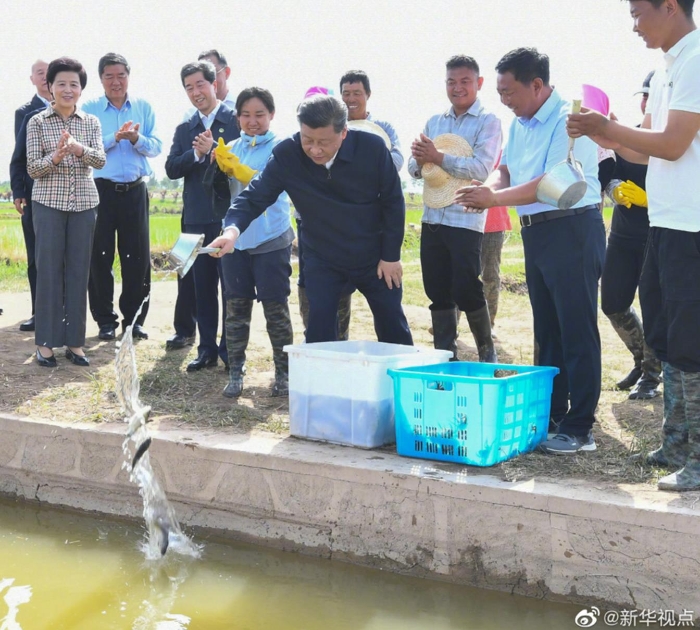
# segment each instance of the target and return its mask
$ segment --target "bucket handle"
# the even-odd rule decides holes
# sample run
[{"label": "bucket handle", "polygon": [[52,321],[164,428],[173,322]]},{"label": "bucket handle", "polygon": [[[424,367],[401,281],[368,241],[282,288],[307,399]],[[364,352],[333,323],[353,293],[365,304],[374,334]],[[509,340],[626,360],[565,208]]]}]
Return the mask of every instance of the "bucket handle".
[{"label": "bucket handle", "polygon": [[[573,165],[576,164],[573,153],[575,138],[569,136],[568,154],[567,161]],[[572,100],[571,114],[576,114],[580,113],[582,102],[581,98]]]}]

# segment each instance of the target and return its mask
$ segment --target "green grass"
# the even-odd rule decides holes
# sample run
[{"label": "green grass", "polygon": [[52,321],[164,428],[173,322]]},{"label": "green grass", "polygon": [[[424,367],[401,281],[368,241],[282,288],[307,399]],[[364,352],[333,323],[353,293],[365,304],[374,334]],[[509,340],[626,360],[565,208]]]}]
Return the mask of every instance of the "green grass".
[{"label": "green grass", "polygon": [[[1,204],[0,209],[0,290],[9,292],[26,290],[26,257],[21,224],[19,216],[10,204]],[[424,297],[420,275],[419,254],[420,250],[418,232],[413,226],[420,228],[422,209],[422,196],[416,193],[413,200],[406,194],[406,222],[407,226],[402,258],[405,266],[405,295],[408,303],[420,303]],[[164,203],[154,197],[151,201],[150,229],[151,251],[156,255],[170,250],[180,234],[180,218],[181,202],[168,199]],[[516,212],[512,207],[509,212],[513,229],[508,235],[503,249],[501,270],[503,276],[513,282],[524,282],[524,258],[519,223]],[[604,208],[604,222],[609,226],[612,214],[612,207],[608,206]],[[120,281],[120,267],[117,255],[114,267],[116,280]]]}]

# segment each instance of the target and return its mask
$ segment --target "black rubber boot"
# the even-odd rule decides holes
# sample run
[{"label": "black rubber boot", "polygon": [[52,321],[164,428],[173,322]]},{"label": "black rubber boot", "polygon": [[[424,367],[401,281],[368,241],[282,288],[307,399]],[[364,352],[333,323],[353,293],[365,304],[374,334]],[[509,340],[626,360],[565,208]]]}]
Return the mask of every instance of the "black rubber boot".
[{"label": "black rubber boot", "polygon": [[352,293],[345,296],[341,296],[339,303],[337,316],[338,328],[338,334],[337,339],[340,341],[347,341],[349,338],[349,328],[351,316],[351,305]]},{"label": "black rubber boot", "polygon": [[457,312],[453,307],[449,309],[431,311],[433,335],[433,341],[435,349],[449,350],[453,355],[450,360],[457,360],[457,349],[456,340],[458,319]]},{"label": "black rubber boot", "polygon": [[644,359],[644,337],[642,324],[633,307],[631,307],[624,312],[609,314],[608,317],[614,329],[634,358],[634,366],[627,376],[617,383],[618,390],[628,390],[635,386],[643,374],[642,363]]},{"label": "black rubber boot", "polygon": [[497,363],[498,359],[494,345],[491,329],[490,317],[487,304],[480,309],[466,314],[467,319],[478,350],[479,361],[487,363]]},{"label": "black rubber boot", "polygon": [[248,345],[253,304],[253,300],[242,298],[233,298],[226,301],[226,318],[225,322],[226,334],[226,340],[229,362],[229,382],[223,390],[223,395],[230,398],[237,398],[241,396],[243,389],[243,378],[245,371],[246,350]]},{"label": "black rubber boot", "polygon": [[266,320],[268,333],[272,346],[275,369],[275,379],[272,389],[272,396],[286,396],[289,392],[288,378],[289,378],[288,356],[282,347],[293,344],[293,331],[287,302],[281,303],[267,300],[262,302],[263,309]]},{"label": "black rubber boot", "polygon": [[642,375],[632,391],[627,398],[633,400],[644,400],[654,398],[658,395],[658,387],[661,381],[661,363],[656,357],[652,349],[645,342],[643,348],[644,357],[642,361]]}]

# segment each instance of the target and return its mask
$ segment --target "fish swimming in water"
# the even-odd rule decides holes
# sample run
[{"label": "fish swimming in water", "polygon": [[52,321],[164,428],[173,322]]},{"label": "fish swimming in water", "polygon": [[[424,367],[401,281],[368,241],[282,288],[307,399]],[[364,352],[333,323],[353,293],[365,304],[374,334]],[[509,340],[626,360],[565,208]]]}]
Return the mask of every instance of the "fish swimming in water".
[{"label": "fish swimming in water", "polygon": [[138,448],[134,456],[132,463],[132,471],[138,462],[148,450],[151,444],[152,440],[149,436]]}]

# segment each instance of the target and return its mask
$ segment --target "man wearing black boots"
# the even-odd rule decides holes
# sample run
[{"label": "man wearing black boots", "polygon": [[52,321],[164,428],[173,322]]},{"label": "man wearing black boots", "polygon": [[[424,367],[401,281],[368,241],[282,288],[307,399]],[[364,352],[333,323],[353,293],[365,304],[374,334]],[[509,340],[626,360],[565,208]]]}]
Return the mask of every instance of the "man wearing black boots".
[{"label": "man wearing black boots", "polygon": [[[615,202],[611,227],[601,281],[601,307],[611,324],[634,358],[634,366],[628,375],[616,384],[620,390],[630,390],[629,399],[650,399],[657,396],[661,372],[661,364],[645,341],[642,323],[632,304],[639,283],[649,229],[649,221],[645,188],[647,165],[629,162],[617,154],[610,181],[601,183],[609,197]],[[644,115],[653,71],[643,81],[641,108]]]},{"label": "man wearing black boots", "polygon": [[485,110],[477,97],[483,83],[477,62],[472,57],[456,56],[447,61],[446,68],[447,96],[452,105],[446,112],[433,116],[427,123],[423,133],[413,144],[407,170],[412,177],[424,179],[424,206],[421,235],[421,261],[424,289],[430,301],[434,347],[452,351],[453,359],[457,361],[457,328],[459,311],[464,311],[476,343],[480,362],[497,362],[492,336],[489,312],[480,278],[480,258],[486,214],[481,212],[468,213],[454,201],[455,191],[474,180],[484,181],[494,168],[501,148],[502,133],[499,118]]}]

